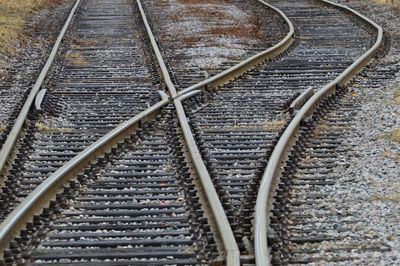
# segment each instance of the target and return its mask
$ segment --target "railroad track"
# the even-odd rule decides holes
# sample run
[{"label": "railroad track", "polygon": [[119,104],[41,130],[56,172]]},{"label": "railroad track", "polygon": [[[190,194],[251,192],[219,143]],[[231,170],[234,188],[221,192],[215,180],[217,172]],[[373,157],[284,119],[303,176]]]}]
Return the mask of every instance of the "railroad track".
[{"label": "railroad track", "polygon": [[[51,61],[55,58],[57,50],[62,49],[56,63],[50,62],[43,71],[31,95],[36,96],[35,101],[36,112],[30,112],[19,150],[6,178],[2,193],[2,218],[7,228],[9,219],[14,220],[13,227],[27,228],[15,240],[8,243],[5,238],[12,240],[3,226],[1,246],[5,249],[3,262],[8,264],[19,263],[27,264],[68,263],[108,263],[117,259],[119,263],[166,264],[200,264],[217,260],[217,256],[224,255],[221,259],[230,264],[239,262],[238,254],[221,206],[202,173],[198,174],[202,184],[195,187],[193,170],[189,172],[181,152],[169,153],[182,149],[178,146],[172,147],[170,141],[177,140],[178,133],[171,134],[169,126],[178,122],[168,106],[162,109],[167,113],[153,132],[134,135],[137,140],[134,151],[130,145],[125,148],[123,157],[113,158],[118,166],[108,169],[109,160],[99,159],[97,166],[87,170],[88,174],[98,168],[99,175],[72,175],[79,181],[69,182],[67,178],[76,168],[64,175],[58,174],[76,162],[81,167],[98,158],[98,154],[122,143],[125,138],[130,138],[139,126],[146,128],[145,121],[157,115],[169,100],[165,93],[158,92],[161,82],[153,66],[151,54],[144,47],[149,34],[161,71],[165,72],[165,65],[157,50],[147,24],[143,27],[137,7],[132,2],[123,0],[111,3],[107,1],[89,1],[77,1],[56,45],[60,45],[63,37],[64,44],[53,51]],[[175,98],[174,103],[181,127],[186,119],[179,100]],[[89,159],[75,159],[89,150],[103,145],[108,147],[97,148],[97,154]],[[177,97],[176,92],[167,75],[162,73],[171,97]],[[218,249],[212,232],[210,223],[219,230],[220,244]],[[76,236],[73,241],[63,241],[63,235],[69,231]],[[66,185],[64,192],[58,194],[54,201],[48,201],[56,196],[53,191]],[[198,187],[204,189],[203,204],[199,203]],[[20,128],[29,110],[29,105],[21,114]],[[82,248],[89,249],[104,248],[88,254],[80,252]],[[213,218],[203,212],[201,206],[208,205]],[[124,120],[128,120],[103,138],[97,140]],[[98,224],[109,223],[99,236]],[[90,185],[92,177],[105,186]],[[137,241],[129,241],[124,234],[130,233]],[[68,27],[73,27],[69,36],[62,36]],[[183,134],[186,141],[192,134],[186,129]],[[50,206],[42,210],[44,200]],[[130,134],[119,136],[129,128]],[[41,209],[33,217],[35,207]],[[136,256],[132,256],[132,248],[137,250]],[[130,187],[131,193],[121,188]],[[5,142],[6,148],[14,144]],[[75,222],[69,227],[67,220]],[[120,226],[120,221],[125,221],[125,226]],[[139,115],[128,121],[135,113]],[[50,78],[43,79],[50,72]],[[91,235],[92,239],[82,240]],[[73,24],[69,26],[75,13]],[[115,233],[116,227],[122,231]],[[159,224],[153,224],[158,218]]]},{"label": "railroad track", "polygon": [[[297,42],[285,56],[277,59],[246,74],[237,80],[218,89],[218,91],[195,98],[185,106],[198,143],[233,230],[242,255],[253,256],[254,250],[252,242],[253,236],[252,216],[257,196],[257,190],[270,156],[283,131],[292,117],[290,105],[300,93],[310,88],[317,90],[327,84],[338,76],[370,47],[374,37],[361,23],[342,11],[315,1],[282,1],[284,2],[271,2],[285,12],[297,28]],[[341,32],[349,32],[344,37]]]},{"label": "railroad track", "polygon": [[356,175],[346,174],[346,170],[350,165],[348,158],[355,144],[349,143],[348,136],[352,134],[354,126],[354,117],[359,115],[363,104],[354,90],[358,88],[382,88],[387,80],[395,77],[400,70],[399,66],[392,62],[385,62],[385,57],[392,44],[387,36],[383,41],[382,46],[375,57],[376,62],[362,72],[345,88],[338,89],[337,93],[326,98],[312,114],[311,119],[303,123],[299,130],[299,136],[289,153],[284,169],[279,178],[280,180],[274,200],[271,218],[271,227],[269,238],[272,250],[272,263],[277,265],[284,264],[304,264],[315,263],[320,264],[337,263],[350,264],[354,265],[381,261],[373,255],[390,251],[394,248],[381,239],[371,236],[368,222],[362,219],[362,210],[351,207],[354,203],[343,199],[347,193],[352,193],[353,188],[359,186],[360,178]]},{"label": "railroad track", "polygon": [[[236,65],[213,78],[201,82],[177,93],[167,68],[160,54],[146,21],[145,26],[171,98],[160,92],[162,100],[157,103],[157,89],[145,95],[146,106],[137,111],[138,115],[120,125],[91,145],[108,125],[110,130],[123,120],[107,117],[103,123],[89,117],[75,129],[92,128],[99,130],[99,135],[89,135],[93,138],[69,154],[71,159],[54,173],[32,191],[0,226],[0,237],[5,263],[40,264],[104,264],[108,265],[139,264],[202,264],[218,262],[234,265],[254,263],[254,247],[257,255],[259,247],[251,245],[254,237],[251,218],[256,200],[255,193],[270,155],[282,132],[293,117],[289,112],[290,103],[302,92],[310,86],[317,89],[329,83],[369,49],[374,36],[354,14],[348,14],[318,1],[309,1],[295,5],[297,12],[289,12],[294,5],[294,0],[275,3],[294,20],[298,32],[294,44],[284,57],[280,57],[250,72],[233,82],[209,94],[209,88],[225,83],[263,61],[277,55],[290,44],[293,30],[276,46]],[[110,12],[129,10],[125,1],[120,1],[121,9],[113,3],[112,7],[103,1]],[[126,24],[107,13],[106,18],[112,20],[111,26],[122,27]],[[58,99],[52,95],[46,97],[44,104],[54,106]],[[350,31],[354,39],[342,38],[342,30]],[[305,21],[314,14],[314,26]],[[260,265],[268,262],[268,258],[262,255]],[[20,235],[14,239],[14,232],[22,229]],[[115,91],[117,95],[125,94],[125,90]],[[207,92],[192,98],[200,93],[199,88]],[[155,86],[162,82],[157,80],[151,84]],[[337,49],[332,49],[332,43],[337,44]],[[73,236],[65,240],[65,234]],[[189,123],[184,112],[189,114]],[[239,95],[245,88],[247,93]],[[86,23],[93,22],[93,16]],[[72,60],[83,58],[73,56]],[[144,14],[139,2],[139,10]],[[87,97],[86,93],[77,95]],[[63,187],[63,191],[54,196]]]},{"label": "railroad track", "polygon": [[27,26],[30,32],[34,32],[39,40],[34,44],[29,46],[29,50],[24,51],[10,62],[10,65],[6,67],[0,79],[0,99],[1,103],[0,110],[0,119],[1,123],[0,130],[0,150],[11,129],[16,118],[24,103],[24,99],[28,96],[29,90],[33,85],[34,81],[39,74],[41,69],[45,65],[45,60],[41,58],[46,56],[46,49],[51,49],[51,45],[55,40],[65,20],[68,15],[71,3],[65,3],[60,5],[51,7],[51,14],[50,10],[40,11],[39,16],[46,14],[46,20],[38,21],[36,16]]},{"label": "railroad track", "polygon": [[60,56],[54,64],[51,74],[42,88],[48,91],[40,107],[42,114],[30,114],[21,144],[21,152],[18,153],[10,170],[10,174],[6,176],[5,185],[0,197],[2,203],[1,220],[24,198],[51,173],[89,145],[116,126],[159,100],[159,95],[157,91],[160,87],[156,72],[152,67],[141,38],[146,34],[140,26],[140,17],[131,16],[134,12],[132,3],[124,0],[111,3],[104,1],[84,1],[70,32],[66,37]]},{"label": "railroad track", "polygon": [[33,235],[29,240],[18,243],[21,248],[22,259],[18,260],[35,265],[47,265],[54,262],[58,265],[66,265],[72,263],[79,265],[94,265],[98,264],[113,265],[133,264],[138,265],[185,265],[204,264],[215,259],[218,255],[213,234],[201,208],[199,200],[182,152],[176,125],[171,127],[172,121],[178,121],[173,118],[173,110],[169,108],[116,150],[107,158],[88,169],[59,196],[55,202],[39,216],[35,216],[32,231],[22,231],[21,235]]},{"label": "railroad track", "polygon": [[[64,193],[59,194],[41,214],[33,217],[34,223],[21,226],[27,228],[16,241],[9,244],[2,240],[0,245],[10,247],[11,254],[6,250],[3,255],[3,263],[39,264],[76,262],[84,264],[102,262],[108,266],[113,259],[123,263],[164,265],[170,263],[183,265],[204,263],[205,259],[212,260],[218,255],[208,220],[200,207],[196,189],[188,180],[192,178],[181,154],[176,132],[170,133],[178,127],[170,124],[175,123],[172,110],[166,106],[162,121],[143,138],[135,136],[135,151],[125,148],[124,157],[116,158],[118,166],[108,169],[103,167],[104,178],[96,175],[84,176],[84,182],[90,182],[92,177],[101,177],[95,182],[102,183],[102,187],[92,186],[65,209],[71,193],[82,192],[78,184],[82,176],[78,176],[78,181],[71,183]],[[22,147],[7,177],[2,192],[2,220],[36,189],[52,187],[43,181],[72,158],[119,124],[153,105],[157,106],[156,112],[143,112],[140,120],[133,123],[135,130],[139,124],[145,128],[145,118],[151,119],[166,103],[166,95],[157,91],[161,88],[161,80],[156,72],[150,50],[146,50],[147,34],[136,5],[130,1],[88,1],[76,2],[77,15],[72,25],[71,36],[66,36],[58,62],[54,63],[51,75],[42,87],[49,90],[42,102],[43,89],[36,98],[36,106],[43,114],[29,113],[27,133],[23,137]],[[73,241],[62,239],[67,232],[80,236]],[[79,252],[83,247],[94,252]],[[50,238],[42,239],[42,232]],[[26,246],[22,250],[13,246]],[[48,227],[36,227],[40,223]],[[99,235],[99,223],[103,229]],[[48,198],[53,198],[55,194],[50,194]],[[95,237],[96,243],[90,241]],[[126,239],[130,233],[132,238]]]},{"label": "railroad track", "polygon": [[[357,234],[346,234],[347,221],[343,218],[348,214],[345,210],[341,211],[329,210],[330,203],[321,199],[324,189],[335,183],[330,179],[332,172],[331,167],[345,165],[342,161],[333,159],[343,150],[334,150],[339,147],[342,136],[337,131],[345,131],[351,116],[351,101],[344,101],[338,104],[339,99],[349,97],[348,92],[344,89],[356,73],[380,52],[388,48],[384,45],[383,31],[381,27],[372,21],[347,7],[327,1],[323,1],[359,19],[363,25],[368,25],[374,37],[370,48],[360,57],[343,71],[340,75],[309,98],[304,105],[300,108],[284,131],[273,151],[262,178],[257,198],[255,210],[255,233],[256,261],[261,265],[269,265],[264,260],[268,257],[267,245],[267,231],[272,252],[272,263],[282,264],[315,262],[319,263],[340,262],[350,263],[359,254],[366,250],[385,251],[386,247],[371,241],[363,241],[356,237]],[[302,186],[311,193],[305,197],[300,193],[296,194],[294,187]],[[312,233],[304,222],[311,218],[310,223],[316,222]],[[309,202],[321,208],[317,210],[309,206]],[[267,220],[267,210],[271,210],[270,221]],[[287,223],[290,219],[294,226],[289,229]],[[356,218],[348,216],[350,225]],[[341,232],[345,232],[342,236],[347,238],[348,242],[340,238]],[[288,156],[288,151],[293,147],[293,143],[297,144]],[[288,248],[282,246],[282,240],[289,245]],[[317,124],[324,119],[329,124]],[[282,220],[275,215],[282,215]],[[273,201],[271,194],[276,195]],[[321,223],[315,221],[322,218]],[[325,115],[331,110],[330,116]],[[340,220],[344,223],[334,223]],[[307,153],[307,157],[301,157]],[[332,111],[336,107],[335,113]],[[320,254],[317,249],[321,250]]]},{"label": "railroad track", "polygon": [[[357,99],[347,90],[342,90],[334,97],[330,97],[323,102],[321,108],[317,109],[312,121],[300,128],[300,140],[292,151],[284,171],[280,179],[279,189],[276,196],[271,221],[271,230],[269,239],[272,244],[272,262],[277,265],[284,264],[331,263],[338,262],[356,264],[362,253],[379,253],[390,251],[391,247],[379,240],[372,240],[363,229],[366,225],[359,219],[359,215],[352,210],[346,209],[335,203],[335,197],[331,194],[341,177],[340,170],[349,166],[344,156],[348,150],[341,146],[351,128],[351,122],[360,107]],[[348,178],[348,186],[358,185]]]}]

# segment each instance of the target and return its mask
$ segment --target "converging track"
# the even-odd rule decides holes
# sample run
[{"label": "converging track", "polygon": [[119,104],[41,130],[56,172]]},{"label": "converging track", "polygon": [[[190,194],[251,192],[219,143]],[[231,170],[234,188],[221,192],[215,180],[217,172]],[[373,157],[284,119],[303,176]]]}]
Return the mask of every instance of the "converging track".
[{"label": "converging track", "polygon": [[[278,1],[273,3],[287,14],[297,28],[296,43],[286,55],[252,71],[235,81],[221,88],[217,92],[208,94],[190,102],[186,106],[191,123],[204,158],[226,211],[242,253],[247,256],[253,254],[252,235],[252,215],[260,181],[269,157],[283,130],[291,118],[289,107],[298,94],[309,88],[317,90],[330,82],[348,67],[370,47],[373,36],[353,17],[339,10],[316,1]],[[344,37],[343,32],[348,33]]]},{"label": "converging track", "polygon": [[[267,47],[251,46],[246,52],[206,74],[197,65],[183,65],[186,58],[177,50],[189,48],[183,43],[174,43],[162,32],[168,29],[169,20],[162,24],[154,16],[159,10],[148,2],[142,7],[140,1],[78,0],[74,17],[55,61],[30,112],[18,142],[13,148],[8,167],[3,169],[4,183],[0,195],[1,209],[0,240],[1,262],[6,265],[202,265],[210,264],[259,265],[312,262],[322,260],[304,255],[313,251],[297,248],[298,240],[307,246],[324,237],[306,237],[310,232],[299,227],[292,215],[298,204],[290,198],[293,187],[292,174],[306,175],[298,185],[319,185],[320,177],[308,179],[308,171],[320,172],[321,168],[300,164],[298,159],[291,155],[282,178],[273,182],[285,182],[276,189],[274,204],[271,200],[262,212],[272,209],[271,223],[260,222],[259,206],[260,194],[266,195],[275,189],[262,190],[272,157],[286,132],[304,106],[319,95],[319,91],[338,77],[360,57],[373,55],[382,33],[375,31],[376,26],[359,15],[321,0],[294,1],[296,0],[270,1],[277,9],[261,1],[250,2],[242,6],[254,8],[251,12],[261,17],[263,7],[270,17],[261,19],[263,32],[271,28],[270,35],[261,37]],[[308,160],[338,145],[336,130],[342,127],[351,108],[344,104],[328,119],[322,113],[303,120],[308,129],[300,130],[300,153],[305,155],[312,147]],[[335,123],[325,137],[326,129],[311,122],[323,119]],[[338,94],[324,101],[333,111],[336,107],[334,99],[344,97],[338,86]],[[267,230],[273,258],[269,258],[266,242]],[[341,86],[358,71],[353,69]],[[355,65],[360,68],[367,63],[366,58]],[[203,80],[207,76],[219,72],[216,76]],[[300,171],[292,166],[305,166]]]},{"label": "converging track", "polygon": [[354,132],[354,119],[359,114],[363,104],[355,90],[360,89],[382,88],[387,80],[394,77],[400,69],[398,65],[384,61],[390,45],[390,40],[385,38],[382,46],[375,58],[376,62],[370,67],[361,73],[345,88],[338,88],[337,92],[323,100],[311,115],[309,120],[303,122],[299,128],[299,137],[290,150],[286,164],[279,178],[279,184],[274,199],[269,237],[272,249],[272,263],[277,265],[286,264],[291,264],[295,265],[312,263],[323,264],[339,263],[349,265],[374,264],[382,262],[380,255],[395,249],[382,238],[371,236],[370,222],[363,219],[362,212],[367,210],[357,208],[355,200],[347,200],[348,196],[356,197],[354,190],[365,192],[360,186],[365,182],[363,178],[357,171],[349,173],[348,168],[352,167],[349,156],[354,154],[352,150],[356,145],[349,138]]}]

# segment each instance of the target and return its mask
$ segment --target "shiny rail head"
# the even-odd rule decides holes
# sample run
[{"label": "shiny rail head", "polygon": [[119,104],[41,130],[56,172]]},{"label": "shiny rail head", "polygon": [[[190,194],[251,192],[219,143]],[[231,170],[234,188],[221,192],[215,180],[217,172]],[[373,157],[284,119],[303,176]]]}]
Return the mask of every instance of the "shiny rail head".
[{"label": "shiny rail head", "polygon": [[325,0],[319,0],[323,2],[345,10],[370,24],[376,30],[377,34],[376,40],[373,46],[342,73],[333,81],[322,88],[309,99],[297,113],[283,133],[274,149],[264,173],[259,188],[255,209],[254,242],[256,264],[264,266],[271,265],[271,259],[269,255],[267,239],[267,229],[269,225],[267,217],[268,201],[271,196],[271,186],[272,182],[277,176],[280,171],[280,167],[283,162],[290,144],[293,142],[300,124],[317,105],[321,100],[335,91],[337,87],[343,86],[345,84],[366,65],[367,65],[373,56],[378,50],[382,44],[383,38],[383,31],[381,27],[374,22],[350,8]]},{"label": "shiny rail head", "polygon": [[[204,89],[211,85],[221,84],[228,82],[266,60],[278,55],[291,45],[294,34],[294,28],[292,22],[288,19],[286,15],[279,10],[262,1],[258,1],[272,9],[280,15],[286,22],[289,26],[289,32],[283,40],[271,48],[243,61],[235,66],[202,82],[181,91],[177,95],[175,88],[169,90],[171,95],[174,99],[174,103],[187,146],[197,172],[200,178],[203,187],[206,192],[206,196],[211,204],[216,219],[219,232],[223,240],[226,254],[226,261],[227,265],[240,265],[240,253],[225,213],[214,188],[208,172],[203,162],[187,121],[181,102],[201,92],[199,89]],[[146,24],[148,24],[139,0],[137,0],[141,12]],[[151,42],[157,53],[158,49],[155,42]],[[151,32],[150,27],[148,27],[148,31]]]},{"label": "shiny rail head", "polygon": [[205,166],[202,160],[188,123],[181,101],[198,93],[197,91],[183,95],[177,99],[177,94],[176,89],[171,80],[169,73],[150,27],[140,0],[136,0],[139,10],[153,49],[160,67],[165,82],[170,95],[173,99],[174,104],[182,130],[186,144],[198,174],[201,180],[204,191],[209,202],[218,225],[219,232],[223,240],[223,244],[225,248],[227,263],[233,266],[236,265],[240,266],[240,256],[237,245],[221,204],[219,201],[216,191],[213,189],[211,179]]}]

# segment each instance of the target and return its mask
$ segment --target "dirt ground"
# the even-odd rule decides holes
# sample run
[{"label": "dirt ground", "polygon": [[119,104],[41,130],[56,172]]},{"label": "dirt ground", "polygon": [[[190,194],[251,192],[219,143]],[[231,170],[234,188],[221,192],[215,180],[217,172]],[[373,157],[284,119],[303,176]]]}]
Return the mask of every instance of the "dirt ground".
[{"label": "dirt ground", "polygon": [[33,41],[33,33],[26,27],[29,20],[39,11],[45,9],[51,9],[61,4],[64,0],[0,0],[0,68],[4,67],[8,57],[16,55],[20,49],[25,47],[28,42]]}]

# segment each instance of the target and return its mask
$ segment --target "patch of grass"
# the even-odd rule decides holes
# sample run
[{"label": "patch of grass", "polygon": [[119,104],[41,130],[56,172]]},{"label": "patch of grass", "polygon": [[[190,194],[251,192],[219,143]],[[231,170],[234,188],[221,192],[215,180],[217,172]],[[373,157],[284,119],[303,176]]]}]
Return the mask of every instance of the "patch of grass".
[{"label": "patch of grass", "polygon": [[398,89],[395,94],[395,96],[394,100],[396,104],[400,104],[400,89]]},{"label": "patch of grass", "polygon": [[346,130],[351,128],[349,126],[337,125],[329,125],[324,123],[322,124],[317,125],[316,129],[318,130],[325,131],[341,131]]},{"label": "patch of grass", "polygon": [[370,0],[373,2],[380,4],[392,6],[394,9],[399,10],[400,8],[400,1],[392,0]]},{"label": "patch of grass", "polygon": [[400,143],[400,128],[395,129],[392,133],[389,134],[389,139],[395,142],[396,142]]},{"label": "patch of grass", "polygon": [[267,130],[277,131],[279,130],[285,125],[286,121],[284,120],[276,120],[272,121],[267,121],[262,124],[262,127]]},{"label": "patch of grass", "polygon": [[312,36],[306,36],[302,35],[298,38],[301,40],[311,40],[315,38]]},{"label": "patch of grass", "polygon": [[385,195],[381,195],[373,197],[373,200],[385,202],[400,202],[400,191],[398,191],[396,192],[390,193]]},{"label": "patch of grass", "polygon": [[400,154],[394,153],[396,152],[389,151],[385,150],[387,151],[384,151],[384,157],[394,159],[400,161]]},{"label": "patch of grass", "polygon": [[81,54],[75,53],[68,53],[66,56],[67,59],[70,64],[77,66],[83,66],[87,64],[86,61]]},{"label": "patch of grass", "polygon": [[372,199],[377,201],[388,202],[393,202],[397,203],[400,202],[400,184],[398,181],[394,180],[394,182],[390,185],[392,189],[392,190],[387,193],[384,193],[380,195],[373,196]]},{"label": "patch of grass", "polygon": [[284,120],[275,120],[273,121],[266,121],[262,123],[250,124],[236,124],[233,126],[226,127],[227,129],[234,130],[253,129],[262,129],[272,131],[277,131],[279,130],[285,125],[286,121]]},{"label": "patch of grass", "polygon": [[25,34],[24,27],[27,20],[37,11],[45,7],[61,3],[61,0],[0,0],[0,53],[7,55],[15,55],[18,47],[23,47],[29,40],[29,36]]},{"label": "patch of grass", "polygon": [[73,40],[73,44],[78,47],[83,46],[93,46],[97,44],[97,41],[93,39],[81,38],[76,38]]},{"label": "patch of grass", "polygon": [[43,122],[37,122],[35,125],[36,129],[40,132],[45,133],[68,133],[72,132],[72,129],[70,128],[52,128],[47,125]]}]

